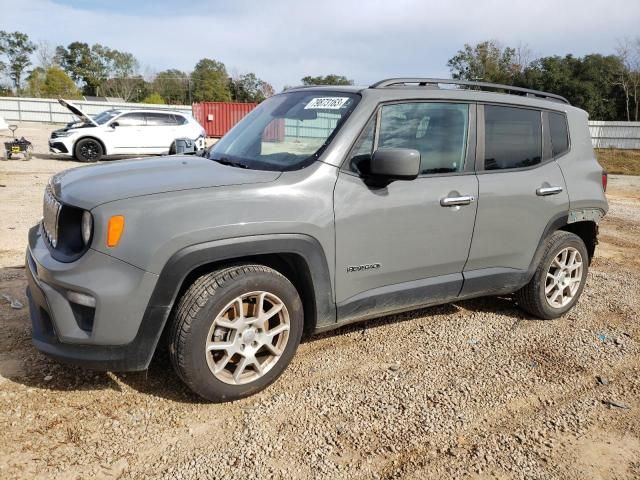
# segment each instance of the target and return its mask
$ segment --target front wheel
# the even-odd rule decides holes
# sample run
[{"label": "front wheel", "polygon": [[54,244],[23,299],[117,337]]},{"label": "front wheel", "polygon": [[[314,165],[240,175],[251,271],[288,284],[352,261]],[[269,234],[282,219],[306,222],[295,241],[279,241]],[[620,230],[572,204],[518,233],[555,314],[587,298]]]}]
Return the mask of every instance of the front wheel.
[{"label": "front wheel", "polygon": [[534,316],[544,319],[551,319],[560,317],[574,306],[583,291],[586,282],[589,258],[586,247],[582,239],[573,233],[562,231],[556,231],[547,240],[544,253],[531,281],[516,294],[516,300],[521,308]]},{"label": "front wheel", "polygon": [[74,155],[77,160],[84,162],[96,162],[100,160],[104,154],[104,151],[100,142],[92,138],[86,138],[78,141],[75,146],[74,151]]},{"label": "front wheel", "polygon": [[295,288],[288,279],[273,269],[260,265],[240,265],[212,272],[197,279],[181,297],[170,332],[169,351],[173,365],[180,378],[194,391],[204,398],[214,402],[232,401],[248,396],[265,388],[277,379],[290,362],[299,344],[303,328],[303,312],[301,300]]}]

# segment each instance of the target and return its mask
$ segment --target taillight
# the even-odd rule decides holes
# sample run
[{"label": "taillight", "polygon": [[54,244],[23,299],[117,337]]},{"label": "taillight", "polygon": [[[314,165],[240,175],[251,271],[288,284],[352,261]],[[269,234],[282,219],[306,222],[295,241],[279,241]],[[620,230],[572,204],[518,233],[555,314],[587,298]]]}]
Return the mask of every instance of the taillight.
[{"label": "taillight", "polygon": [[604,192],[606,192],[607,188],[608,178],[608,174],[607,172],[603,170],[602,173],[602,187]]}]

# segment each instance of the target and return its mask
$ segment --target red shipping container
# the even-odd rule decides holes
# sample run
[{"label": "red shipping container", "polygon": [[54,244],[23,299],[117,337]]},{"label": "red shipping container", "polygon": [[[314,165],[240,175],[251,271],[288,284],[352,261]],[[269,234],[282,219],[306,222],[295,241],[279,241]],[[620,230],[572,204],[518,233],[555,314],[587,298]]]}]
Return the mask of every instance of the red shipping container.
[{"label": "red shipping container", "polygon": [[256,107],[255,103],[214,102],[213,102],[193,103],[192,108],[194,118],[202,125],[206,132],[208,137],[221,137],[225,134],[247,114]]}]

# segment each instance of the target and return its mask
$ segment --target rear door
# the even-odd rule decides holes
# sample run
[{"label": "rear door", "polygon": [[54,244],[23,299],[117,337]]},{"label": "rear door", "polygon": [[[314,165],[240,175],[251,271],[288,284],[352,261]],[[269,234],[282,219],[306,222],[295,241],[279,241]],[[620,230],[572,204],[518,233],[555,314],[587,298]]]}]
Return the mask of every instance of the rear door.
[{"label": "rear door", "polygon": [[503,290],[522,281],[530,265],[545,229],[568,214],[569,200],[561,170],[553,159],[549,142],[543,140],[544,124],[548,124],[542,110],[499,105],[478,105],[479,130],[476,167],[479,185],[477,215],[469,257],[464,270],[465,284],[462,294]]},{"label": "rear door", "polygon": [[174,140],[180,136],[176,117],[170,112],[149,112],[145,113],[147,126],[146,129],[147,135],[151,145],[150,146],[154,151],[151,153],[160,153],[167,152]]},{"label": "rear door", "polygon": [[[336,291],[338,314],[341,321],[375,315],[384,312],[456,298],[462,285],[462,270],[468,255],[476,210],[477,181],[472,169],[475,150],[475,105],[462,103],[428,102],[404,102],[384,105],[361,134],[350,157],[340,171],[334,193],[336,241]],[[371,186],[367,181],[368,166],[373,150],[387,147],[418,149],[421,154],[421,175],[412,181],[395,181],[384,187]],[[446,200],[452,198],[467,198],[460,205],[446,206]]]}]

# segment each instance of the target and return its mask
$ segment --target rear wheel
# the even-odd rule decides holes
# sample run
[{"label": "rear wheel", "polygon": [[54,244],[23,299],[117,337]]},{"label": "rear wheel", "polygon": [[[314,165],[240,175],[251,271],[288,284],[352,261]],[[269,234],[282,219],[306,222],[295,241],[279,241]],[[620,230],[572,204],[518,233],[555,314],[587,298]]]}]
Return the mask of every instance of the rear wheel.
[{"label": "rear wheel", "polygon": [[100,142],[92,138],[86,138],[78,141],[75,146],[74,151],[74,155],[77,160],[85,162],[96,162],[100,160],[104,154],[104,151]]},{"label": "rear wheel", "polygon": [[547,241],[542,259],[531,281],[516,294],[517,301],[521,308],[534,316],[545,319],[558,318],[572,308],[578,300],[584,288],[587,276],[589,257],[586,247],[581,238],[572,233],[564,231],[555,231]]},{"label": "rear wheel", "polygon": [[219,402],[236,400],[260,391],[276,380],[290,362],[299,344],[303,328],[303,313],[301,301],[295,287],[277,271],[261,265],[241,265],[220,270],[203,276],[196,280],[181,298],[170,332],[169,351],[174,368],[183,381],[194,391],[210,401]]}]

